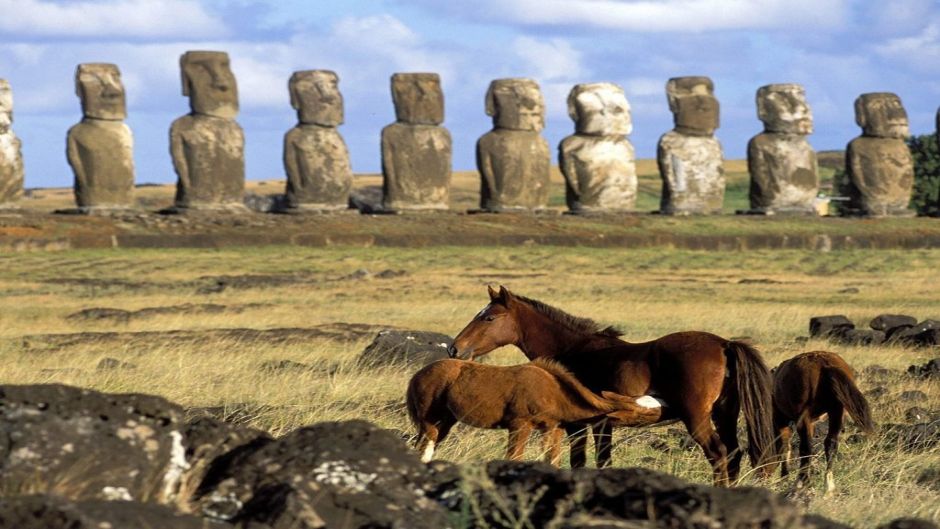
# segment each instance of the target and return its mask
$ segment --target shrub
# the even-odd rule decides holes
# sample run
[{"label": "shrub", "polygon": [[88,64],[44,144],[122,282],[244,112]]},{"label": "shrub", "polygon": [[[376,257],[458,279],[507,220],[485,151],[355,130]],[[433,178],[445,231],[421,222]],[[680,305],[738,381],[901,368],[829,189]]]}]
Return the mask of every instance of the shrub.
[{"label": "shrub", "polygon": [[940,215],[940,148],[937,136],[932,133],[909,137],[906,141],[911,151],[914,160],[915,178],[914,189],[912,194],[911,205],[919,215],[927,215],[936,216]]}]

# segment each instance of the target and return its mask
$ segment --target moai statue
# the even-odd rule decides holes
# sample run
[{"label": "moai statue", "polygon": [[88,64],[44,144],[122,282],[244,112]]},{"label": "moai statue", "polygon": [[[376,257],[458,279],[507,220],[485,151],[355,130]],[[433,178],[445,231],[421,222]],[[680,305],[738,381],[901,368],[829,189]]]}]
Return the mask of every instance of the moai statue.
[{"label": "moai statue", "polygon": [[637,186],[634,148],[625,136],[633,132],[629,104],[621,87],[611,83],[576,84],[569,94],[567,102],[569,116],[575,121],[576,133],[563,139],[559,146],[559,165],[566,181],[566,201],[571,212],[620,211],[632,210],[635,206]]},{"label": "moai statue", "polygon": [[494,128],[479,139],[477,145],[477,164],[481,177],[481,209],[489,212],[539,210],[548,206],[551,157],[547,141],[540,135],[544,125],[544,102],[539,86],[533,79],[512,79],[500,79],[492,81],[486,95],[486,113],[493,118]]},{"label": "moai statue", "polygon": [[719,124],[719,104],[714,95],[713,82],[707,77],[681,77],[670,79],[665,86],[670,109],[674,115],[674,129],[661,137],[658,146],[657,160],[663,184],[660,211],[664,214],[702,214],[719,213],[722,209],[725,187],[722,149],[720,143],[713,135]]},{"label": "moai statue", "polygon": [[863,129],[862,135],[852,140],[848,145],[846,152],[847,193],[849,198],[847,210],[850,214],[859,214],[869,216],[908,216],[914,213],[908,209],[914,181],[913,158],[904,140],[910,134],[907,115],[899,97],[892,93],[867,93],[858,97],[855,102],[856,123]]},{"label": "moai statue", "polygon": [[284,163],[287,174],[286,198],[289,211],[307,211],[316,212],[342,210],[347,208],[353,178],[348,149],[337,128],[344,120],[343,98],[338,88],[338,77],[334,72],[325,70],[295,71],[288,82],[292,108],[297,110],[299,124],[286,133],[284,140]]},{"label": "moai statue", "polygon": [[750,175],[750,202],[751,212],[760,214],[791,213],[816,214],[815,201],[819,187],[818,170],[816,153],[805,137],[813,132],[812,114],[806,102],[804,88],[797,84],[770,84],[758,89],[756,99],[759,119],[764,123],[764,132],[753,137],[748,144],[748,167]]},{"label": "moai statue", "polygon": [[245,180],[244,157],[244,135],[242,129],[234,119],[238,112],[238,97],[235,77],[230,69],[228,54],[224,52],[204,51],[189,51],[181,55],[182,93],[190,99],[191,113],[174,120],[170,130],[171,153],[178,180],[175,206],[179,209],[242,209]]},{"label": "moai statue", "polygon": [[391,77],[391,88],[397,121],[385,127],[381,134],[381,143],[383,182],[383,209],[387,211],[422,210],[437,210],[448,209],[451,174],[452,142],[450,132],[440,124],[444,121],[444,101],[439,75],[431,73],[397,73]]},{"label": "moai statue", "polygon": [[24,170],[21,149],[21,142],[11,128],[13,120],[13,95],[9,84],[5,79],[0,79],[0,208],[7,207],[13,207],[23,194],[24,178]]},{"label": "moai statue", "polygon": [[118,67],[113,64],[88,63],[77,66],[75,81],[77,94],[81,102],[83,117],[81,121],[69,129],[67,137],[67,158],[75,177],[74,186],[75,200],[79,211],[86,212],[127,208],[132,205],[134,185],[133,138],[130,128],[123,121],[126,117],[125,94]]}]

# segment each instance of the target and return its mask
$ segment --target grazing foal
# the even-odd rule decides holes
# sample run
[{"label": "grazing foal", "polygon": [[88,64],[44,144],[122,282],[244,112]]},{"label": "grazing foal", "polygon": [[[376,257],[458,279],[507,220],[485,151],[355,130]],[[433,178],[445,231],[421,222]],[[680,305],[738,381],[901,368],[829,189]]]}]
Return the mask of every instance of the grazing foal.
[{"label": "grazing foal", "polygon": [[774,423],[778,433],[778,453],[784,456],[781,462],[781,476],[788,475],[787,462],[790,456],[791,423],[795,422],[800,441],[800,469],[795,488],[802,488],[809,479],[810,460],[813,454],[812,440],[814,432],[814,425],[824,414],[828,414],[828,431],[824,444],[827,463],[826,472],[826,488],[828,493],[835,489],[832,467],[838,448],[838,439],[843,426],[844,411],[848,412],[859,427],[869,433],[874,430],[869,405],[854,383],[853,370],[837,353],[817,351],[804,353],[783,362],[774,372],[774,388],[773,395]]},{"label": "grazing foal", "polygon": [[608,416],[626,424],[655,422],[661,412],[659,408],[649,408],[638,405],[634,399],[608,392],[599,397],[585,387],[559,364],[548,360],[537,360],[532,363],[514,366],[490,366],[471,361],[444,359],[426,366],[412,377],[407,391],[407,405],[410,416],[419,431],[416,446],[425,462],[431,460],[436,445],[441,443],[455,424],[460,422],[481,428],[509,430],[507,457],[513,460],[521,459],[528,439],[533,429],[542,432],[547,462],[558,466],[560,458],[563,427],[570,424],[592,421]]}]

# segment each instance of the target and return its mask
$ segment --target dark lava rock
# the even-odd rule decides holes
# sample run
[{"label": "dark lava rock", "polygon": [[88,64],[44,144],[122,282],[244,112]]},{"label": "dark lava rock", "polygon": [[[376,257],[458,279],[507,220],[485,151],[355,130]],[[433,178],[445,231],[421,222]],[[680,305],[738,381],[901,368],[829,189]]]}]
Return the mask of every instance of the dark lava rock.
[{"label": "dark lava rock", "polygon": [[936,358],[926,362],[923,366],[913,365],[909,366],[907,373],[910,375],[925,378],[940,378],[940,358]]},{"label": "dark lava rock", "polygon": [[900,518],[880,526],[876,529],[938,529],[938,526],[932,522],[923,519],[909,518]]},{"label": "dark lava rock", "polygon": [[922,470],[917,479],[916,478],[916,483],[932,490],[940,491],[940,467],[930,467]]},{"label": "dark lava rock", "polygon": [[[241,450],[238,456],[214,462],[197,492],[194,504],[206,515],[222,519],[263,521],[274,527],[290,527],[289,520],[324,520],[328,527],[411,528],[438,528],[450,526],[447,514],[440,505],[426,497],[425,487],[430,484],[427,468],[400,438],[365,421],[318,423],[295,431],[277,440],[260,443],[251,449]],[[315,498],[310,512],[309,498]],[[305,528],[317,525],[299,525]]]},{"label": "dark lava rock", "polygon": [[[451,477],[449,481],[441,476],[437,487],[428,494],[450,507],[460,505],[474,505],[474,512],[484,517],[480,525],[497,527],[509,525],[513,518],[525,513],[530,527],[546,527],[554,520],[570,520],[571,527],[588,527],[577,521],[585,516],[602,521],[602,527],[656,527],[690,527],[765,528],[804,527],[798,507],[766,489],[754,488],[723,489],[691,484],[676,477],[650,470],[637,468],[560,470],[542,463],[495,461],[488,464],[476,474],[465,472],[462,480],[454,476],[455,470],[446,467],[434,473]],[[644,522],[639,525],[619,525],[624,522]]]},{"label": "dark lava rock", "polygon": [[928,400],[928,396],[923,391],[917,390],[909,390],[901,393],[898,398],[902,401],[911,402],[925,402]]},{"label": "dark lava rock", "polygon": [[227,524],[218,524],[199,517],[176,512],[168,507],[156,504],[131,501],[113,501],[91,500],[72,502],[58,496],[46,495],[0,497],[0,527],[12,529],[213,529],[221,529],[233,527]]},{"label": "dark lava rock", "polygon": [[878,365],[869,365],[864,368],[862,372],[866,377],[879,379],[883,379],[890,378],[891,376],[896,374],[896,372],[888,368]]},{"label": "dark lava rock", "polygon": [[118,369],[136,369],[137,365],[109,357],[105,357],[100,360],[96,367],[96,369],[100,371]]},{"label": "dark lava rock", "polygon": [[126,323],[130,320],[131,312],[123,309],[105,308],[96,307],[81,310],[77,312],[67,315],[66,319],[72,321],[88,321],[109,320]]},{"label": "dark lava rock", "polygon": [[846,317],[842,315],[835,315],[831,316],[825,316],[813,317],[810,319],[809,330],[811,337],[827,337],[833,335],[838,335],[850,330],[855,329],[855,325]]},{"label": "dark lava rock", "polygon": [[103,499],[146,499],[150,501],[170,501],[175,497],[187,466],[183,443],[183,412],[180,407],[159,397],[136,394],[107,394],[60,385],[0,385],[0,469],[7,495],[22,492],[54,492],[67,495],[70,500]]},{"label": "dark lava rock", "polygon": [[448,358],[448,349],[453,342],[452,338],[443,334],[425,331],[412,331],[384,330],[379,332],[371,344],[364,349],[358,358],[358,363],[363,366],[407,365],[422,366],[426,365],[437,360]]},{"label": "dark lava rock", "polygon": [[892,339],[897,342],[908,345],[922,347],[926,347],[940,345],[940,321],[934,320],[926,320],[908,328],[897,332],[892,335]]},{"label": "dark lava rock", "polygon": [[884,424],[881,430],[881,442],[891,447],[899,447],[905,450],[914,452],[931,449],[940,444],[940,420],[909,425],[901,424]]},{"label": "dark lava rock", "polygon": [[910,423],[919,423],[924,422],[930,419],[932,414],[928,410],[921,407],[910,407],[905,412],[905,420]]},{"label": "dark lava rock", "polygon": [[279,371],[300,372],[314,370],[312,366],[302,363],[285,359],[280,360],[270,360],[261,363],[260,368],[264,371],[271,371],[275,372]]},{"label": "dark lava rock", "polygon": [[882,386],[877,386],[864,393],[869,398],[874,399],[878,399],[886,395],[890,392],[886,387]]},{"label": "dark lava rock", "polygon": [[912,327],[918,323],[917,319],[911,316],[894,314],[882,314],[873,319],[870,323],[871,329],[882,331],[889,333],[889,331],[898,327]]},{"label": "dark lava rock", "polygon": [[877,345],[885,342],[885,333],[881,331],[875,330],[849,329],[840,334],[831,336],[837,336],[839,341],[845,344],[852,345]]},{"label": "dark lava rock", "polygon": [[198,416],[188,421],[183,430],[185,441],[185,455],[191,469],[185,475],[185,490],[194,491],[205,478],[211,468],[226,464],[231,464],[242,455],[253,451],[274,440],[266,433],[253,428],[229,423],[209,416]]}]

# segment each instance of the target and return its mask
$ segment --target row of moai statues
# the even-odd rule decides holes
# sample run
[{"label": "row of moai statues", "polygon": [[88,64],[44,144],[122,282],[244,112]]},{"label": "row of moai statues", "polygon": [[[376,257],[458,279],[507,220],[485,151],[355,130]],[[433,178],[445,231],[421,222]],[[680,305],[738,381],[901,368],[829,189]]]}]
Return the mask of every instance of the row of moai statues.
[{"label": "row of moai statues", "polygon": [[[191,51],[181,55],[182,93],[189,98],[191,112],[173,122],[170,131],[170,150],[177,179],[176,210],[241,210],[245,185],[243,130],[237,123],[238,97],[236,81],[225,52]],[[622,89],[613,83],[576,84],[566,102],[576,131],[560,142],[558,162],[565,179],[567,204],[572,213],[635,211],[637,184],[634,149],[627,137],[632,131],[630,107]],[[451,174],[452,140],[444,122],[444,99],[438,74],[401,72],[390,79],[397,121],[382,129],[383,211],[394,212],[448,209]],[[531,79],[498,79],[491,83],[485,97],[485,111],[493,120],[493,129],[478,140],[476,155],[481,181],[480,211],[490,212],[537,211],[548,207],[551,159],[548,143],[541,134],[546,114],[539,85]],[[348,149],[337,128],[344,122],[344,105],[336,73],[324,70],[295,71],[288,83],[291,104],[298,114],[298,124],[285,135],[283,161],[287,175],[286,206],[289,212],[327,212],[347,209],[353,180]],[[134,181],[133,140],[126,119],[124,90],[117,65],[94,63],[77,66],[76,91],[82,103],[83,119],[67,133],[67,158],[75,176],[75,199],[80,212],[110,211],[132,206]],[[707,214],[721,212],[725,190],[722,147],[714,134],[719,125],[719,105],[708,77],[681,77],[668,80],[665,90],[675,126],[658,141],[657,161],[663,184],[660,211],[665,214]],[[748,143],[751,213],[815,213],[819,183],[816,155],[806,139],[814,127],[803,88],[795,83],[762,86],[757,93],[757,113],[765,129]],[[863,134],[847,145],[848,211],[870,216],[905,215],[913,183],[913,160],[903,140],[909,135],[907,116],[898,96],[887,93],[862,94],[855,102],[856,120]],[[8,83],[0,79],[0,205],[14,203],[23,192],[23,167],[19,141],[12,131],[12,97]]]}]

